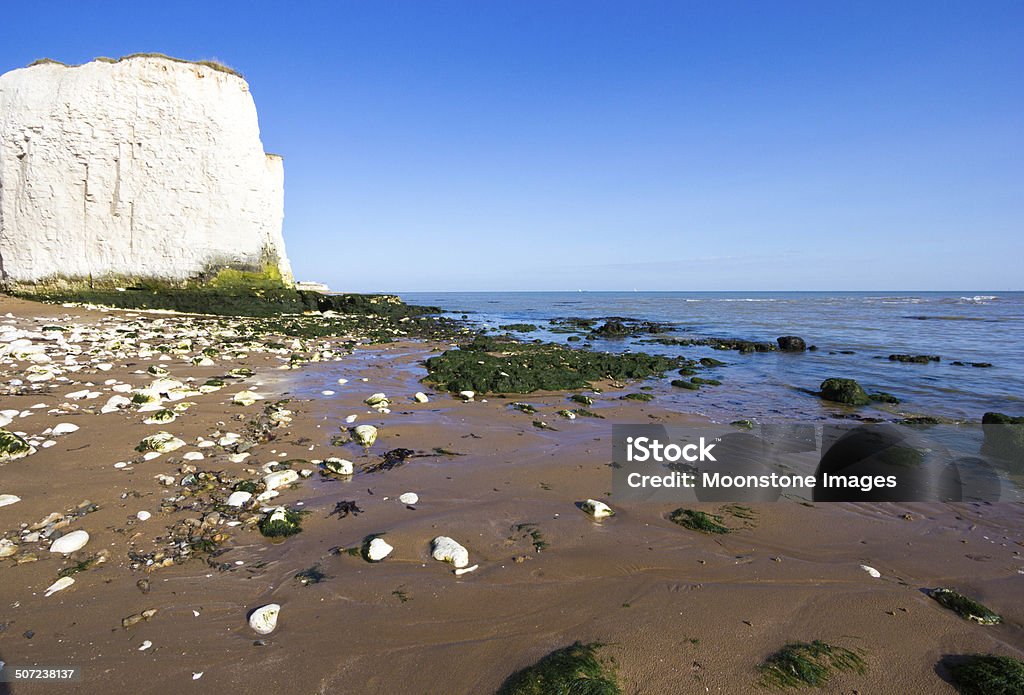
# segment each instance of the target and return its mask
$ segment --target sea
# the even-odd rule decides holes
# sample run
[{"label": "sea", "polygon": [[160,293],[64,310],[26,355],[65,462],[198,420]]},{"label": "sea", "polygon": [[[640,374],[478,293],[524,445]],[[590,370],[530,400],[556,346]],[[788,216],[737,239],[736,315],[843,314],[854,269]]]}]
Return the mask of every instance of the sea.
[{"label": "sea", "polygon": [[[536,324],[537,330],[514,335],[615,352],[629,351],[698,357],[710,356],[728,363],[706,375],[721,379],[723,386],[665,393],[669,406],[722,421],[731,418],[826,418],[836,409],[813,395],[824,379],[832,377],[855,378],[868,392],[889,392],[902,402],[897,406],[879,406],[883,416],[930,415],[977,422],[988,410],[1024,416],[1024,292],[958,291],[954,292],[538,292],[402,293],[405,302],[438,306],[448,315],[467,318],[476,325],[499,333],[499,326],[515,323]],[[567,343],[565,333],[551,332],[550,320],[569,317],[592,318],[622,317],[668,324],[666,332],[657,336]],[[819,349],[799,354],[778,352],[743,354],[700,346],[678,347],[643,342],[653,337],[722,337],[769,341],[785,335],[798,335]],[[888,360],[889,354],[940,355],[940,361],[911,365]],[[952,363],[990,363],[991,367],[956,366]]]}]

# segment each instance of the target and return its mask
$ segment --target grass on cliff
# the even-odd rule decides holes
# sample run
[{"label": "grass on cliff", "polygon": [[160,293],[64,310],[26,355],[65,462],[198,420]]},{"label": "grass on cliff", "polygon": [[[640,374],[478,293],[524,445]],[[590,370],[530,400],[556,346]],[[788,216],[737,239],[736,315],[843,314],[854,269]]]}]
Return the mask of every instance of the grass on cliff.
[{"label": "grass on cliff", "polygon": [[[158,58],[184,64],[199,65],[207,67],[216,71],[232,75],[244,79],[243,75],[236,70],[216,59],[189,60],[154,52],[142,52],[115,58],[101,56],[94,59],[94,62],[117,63],[135,58]],[[39,65],[54,64],[66,67],[78,67],[82,64],[70,64],[44,57],[36,60],[27,66],[32,67]]]},{"label": "grass on cliff", "polygon": [[469,390],[479,393],[528,393],[540,390],[555,391],[586,388],[594,381],[636,379],[658,375],[678,365],[678,359],[640,353],[616,354],[573,349],[550,343],[526,343],[480,336],[471,342],[426,360],[428,375],[424,380],[450,392]]}]

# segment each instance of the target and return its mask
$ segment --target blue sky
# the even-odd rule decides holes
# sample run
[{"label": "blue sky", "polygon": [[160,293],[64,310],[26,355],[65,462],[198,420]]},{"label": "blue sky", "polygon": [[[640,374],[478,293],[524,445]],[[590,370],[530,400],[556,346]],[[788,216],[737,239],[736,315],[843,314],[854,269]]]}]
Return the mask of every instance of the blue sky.
[{"label": "blue sky", "polygon": [[1024,289],[1024,3],[1018,2],[347,2],[78,2],[6,4],[0,72],[45,56],[71,63],[150,50],[193,59],[216,57],[245,73],[256,99],[265,149],[286,157],[286,239],[296,275],[348,291],[576,290]]}]

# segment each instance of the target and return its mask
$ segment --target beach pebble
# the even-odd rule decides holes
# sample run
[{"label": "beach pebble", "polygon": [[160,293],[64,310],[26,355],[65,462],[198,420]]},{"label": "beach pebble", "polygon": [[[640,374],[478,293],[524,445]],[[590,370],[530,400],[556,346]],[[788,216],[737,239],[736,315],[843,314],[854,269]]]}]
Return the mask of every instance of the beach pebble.
[{"label": "beach pebble", "polygon": [[439,536],[432,540],[432,556],[435,560],[443,562],[450,562],[455,568],[465,568],[469,563],[469,557],[468,550],[463,546],[451,538],[444,536]]},{"label": "beach pebble", "polygon": [[68,423],[59,423],[52,428],[51,433],[52,435],[57,436],[72,433],[79,430],[79,426],[72,423]]},{"label": "beach pebble", "polygon": [[369,447],[373,445],[376,440],[378,433],[377,428],[371,425],[361,425],[355,427],[353,431],[354,436],[358,443],[365,447]]},{"label": "beach pebble", "polygon": [[6,558],[15,555],[18,551],[18,545],[7,539],[0,539],[0,559]]},{"label": "beach pebble", "polygon": [[320,393],[324,396],[332,396],[336,393],[332,390],[324,390]]},{"label": "beach pebble", "polygon": [[388,401],[387,396],[383,393],[375,393],[369,397],[364,400],[364,403],[370,406],[378,405],[383,403],[386,407]]},{"label": "beach pebble", "polygon": [[372,562],[379,562],[388,556],[394,549],[393,547],[381,538],[373,538],[369,544],[367,550],[367,558]]},{"label": "beach pebble", "polygon": [[252,391],[245,390],[238,393],[233,396],[232,401],[234,404],[246,406],[251,405],[258,400],[263,400],[263,396]]},{"label": "beach pebble", "polygon": [[477,570],[479,568],[479,564],[474,564],[473,566],[460,569],[455,569],[454,573],[457,577]]},{"label": "beach pebble", "polygon": [[195,451],[186,452],[183,456],[183,459],[190,461],[203,460],[204,456],[201,452]]},{"label": "beach pebble", "polygon": [[582,509],[596,519],[603,519],[614,515],[614,511],[606,504],[598,500],[588,499],[581,506]]},{"label": "beach pebble", "polygon": [[359,415],[352,414],[354,415],[350,415],[345,418],[345,422],[348,424],[354,423],[357,419]]},{"label": "beach pebble", "polygon": [[881,574],[878,570],[872,567],[865,565],[860,565],[861,569],[868,573],[871,577],[876,578],[880,578]]},{"label": "beach pebble", "polygon": [[413,398],[416,402],[421,403],[425,403],[429,402],[429,399],[425,393],[421,392],[418,392],[414,394]]},{"label": "beach pebble", "polygon": [[136,518],[140,521],[146,521],[152,517],[151,513],[147,511],[143,510],[136,513]]},{"label": "beach pebble", "polygon": [[271,634],[276,628],[281,607],[279,604],[273,603],[261,607],[252,612],[249,618],[249,626],[257,633],[262,635]]},{"label": "beach pebble", "polygon": [[226,502],[228,506],[236,507],[240,507],[247,503],[253,496],[251,492],[239,490],[232,493],[228,498]]},{"label": "beach pebble", "polygon": [[340,385],[343,385],[348,383],[348,379],[343,378],[339,378],[336,382]]},{"label": "beach pebble", "polygon": [[412,492],[408,492],[403,494],[399,497],[399,501],[404,504],[409,505],[415,505],[420,500],[417,494]]},{"label": "beach pebble", "polygon": [[138,651],[145,651],[152,647],[152,642],[148,640],[146,640],[138,647]]},{"label": "beach pebble", "polygon": [[0,507],[11,505],[21,501],[20,497],[10,494],[2,494],[0,497]]},{"label": "beach pebble", "polygon": [[299,480],[299,476],[297,472],[292,470],[283,470],[268,474],[263,477],[263,481],[268,490],[274,490],[285,487]]},{"label": "beach pebble", "polygon": [[43,597],[48,597],[71,586],[76,582],[72,577],[64,577],[59,579],[47,588]]},{"label": "beach pebble", "polygon": [[77,530],[60,537],[51,544],[50,548],[50,552],[68,554],[75,552],[83,547],[89,542],[90,536],[85,530]]},{"label": "beach pebble", "polygon": [[474,399],[476,395],[474,391],[469,390],[459,391],[459,396],[465,401],[470,401]]}]

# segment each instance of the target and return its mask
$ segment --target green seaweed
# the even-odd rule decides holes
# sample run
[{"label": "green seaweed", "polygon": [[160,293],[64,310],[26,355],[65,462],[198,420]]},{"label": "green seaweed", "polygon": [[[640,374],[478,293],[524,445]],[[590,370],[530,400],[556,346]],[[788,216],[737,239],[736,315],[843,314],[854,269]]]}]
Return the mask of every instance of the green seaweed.
[{"label": "green seaweed", "polygon": [[762,686],[779,689],[809,687],[820,687],[826,685],[833,671],[864,673],[867,669],[866,663],[858,652],[842,647],[834,646],[820,640],[815,640],[809,643],[801,642],[789,643],[773,654],[760,666]]},{"label": "green seaweed", "polygon": [[261,519],[258,525],[261,534],[266,537],[285,537],[297,534],[302,531],[301,525],[302,513],[289,510],[285,510],[285,519],[273,519],[273,512],[269,513]]},{"label": "green seaweed", "polygon": [[632,400],[642,402],[647,402],[651,401],[655,398],[652,394],[642,393],[630,393],[621,397],[620,400]]},{"label": "green seaweed", "polygon": [[965,619],[984,625],[991,625],[1000,623],[1003,618],[982,604],[961,594],[953,589],[939,587],[929,591],[929,595],[945,608],[953,611]]},{"label": "green seaweed", "polygon": [[952,681],[962,695],[1021,695],[1024,691],[1024,661],[1009,656],[985,655],[975,654],[949,667]]},{"label": "green seaweed", "polygon": [[708,534],[723,534],[730,533],[731,529],[724,525],[722,516],[690,509],[678,508],[670,513],[668,517],[670,521],[686,528]]},{"label": "green seaweed", "polygon": [[34,450],[25,439],[14,433],[6,429],[0,428],[0,461],[6,461],[21,458],[30,455]]},{"label": "green seaweed", "polygon": [[866,405],[871,402],[866,392],[855,380],[842,378],[830,378],[823,381],[820,386],[820,397],[825,400],[851,405]]},{"label": "green seaweed", "polygon": [[561,391],[591,387],[593,381],[638,379],[660,374],[678,363],[677,359],[641,353],[616,354],[568,348],[550,343],[522,343],[479,336],[471,342],[428,359],[426,363],[428,374],[425,381],[451,392],[470,390],[480,393],[528,393],[536,391]]},{"label": "green seaweed", "polygon": [[599,643],[584,644],[578,642],[552,652],[536,663],[509,676],[499,689],[497,695],[620,695],[621,691],[614,673],[598,659],[597,652],[603,645]]}]

